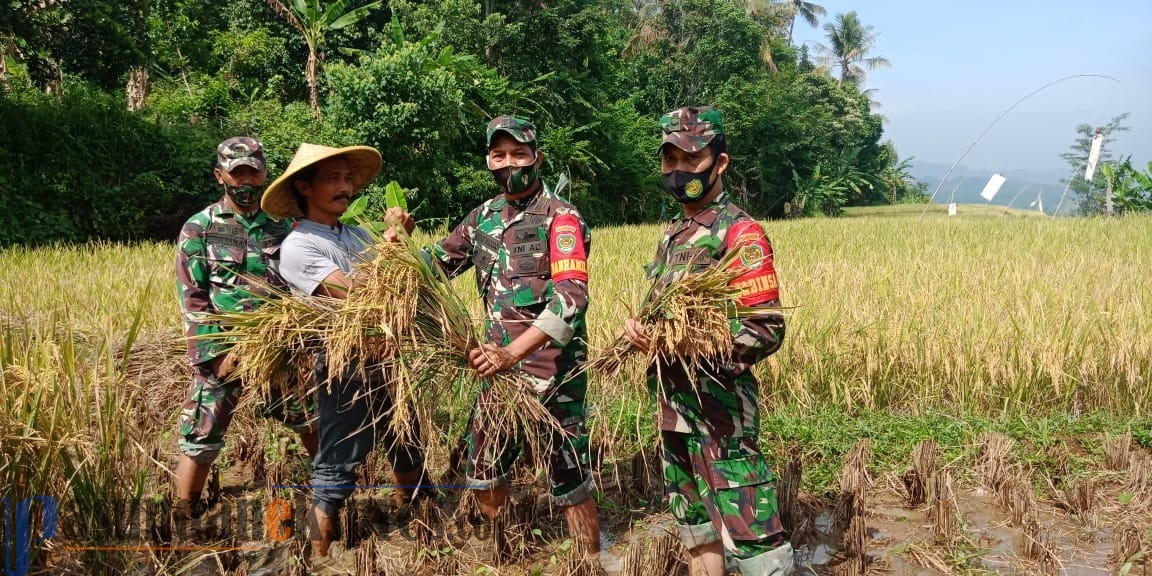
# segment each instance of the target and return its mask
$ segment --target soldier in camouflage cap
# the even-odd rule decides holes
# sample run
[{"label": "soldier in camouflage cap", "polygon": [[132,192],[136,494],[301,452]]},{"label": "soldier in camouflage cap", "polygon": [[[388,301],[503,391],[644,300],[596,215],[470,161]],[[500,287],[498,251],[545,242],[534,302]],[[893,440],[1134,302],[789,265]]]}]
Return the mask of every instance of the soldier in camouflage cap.
[{"label": "soldier in camouflage cap", "polygon": [[[693,576],[722,576],[724,572],[723,551],[732,555],[743,575],[786,575],[793,565],[792,549],[780,522],[774,479],[758,446],[759,414],[759,384],[751,371],[753,365],[778,350],[784,337],[784,320],[778,311],[780,301],[771,245],[758,221],[730,202],[721,179],[729,164],[721,112],[711,107],[687,107],[665,114],[660,120],[663,137],[660,156],[666,191],[683,206],[683,213],[670,224],[647,271],[657,290],[678,278],[720,264],[731,251],[739,251],[739,258],[729,265],[739,272],[732,285],[741,291],[735,303],[742,307],[765,308],[764,312],[730,320],[735,352],[731,360],[713,362],[696,374],[688,374],[680,362],[653,364],[648,371],[649,387],[657,394],[662,463],[669,503],[690,558],[690,571]],[[635,347],[646,351],[650,344],[645,326],[628,319],[624,330]]]},{"label": "soldier in camouflage cap", "polygon": [[[225,192],[222,198],[188,219],[179,236],[175,268],[193,378],[179,420],[181,456],[175,474],[178,514],[193,515],[211,466],[224,444],[224,436],[240,397],[243,384],[231,376],[237,363],[224,341],[210,337],[224,329],[206,317],[212,313],[251,310],[258,306],[268,286],[284,287],[278,272],[280,244],[291,230],[291,220],[275,221],[259,208],[267,174],[261,144],[255,139],[235,136],[219,144],[214,175]],[[316,453],[317,436],[306,406],[294,398],[278,399],[263,408],[266,415],[278,418],[300,433],[302,443],[311,455]]]},{"label": "soldier in camouflage cap", "polygon": [[[452,278],[475,268],[477,291],[485,303],[487,343],[469,352],[469,361],[484,379],[500,372],[513,371],[532,384],[544,405],[561,423],[564,432],[552,431],[550,463],[551,495],[563,509],[573,536],[584,541],[587,551],[596,552],[599,547],[599,521],[594,499],[585,422],[587,378],[576,370],[587,354],[586,313],[588,302],[588,256],[591,240],[590,230],[575,207],[552,192],[538,175],[544,154],[537,149],[535,125],[523,118],[502,115],[489,123],[486,133],[488,168],[502,192],[470,212],[448,237],[427,249],[430,258]],[[486,433],[483,390],[474,407],[467,434],[467,474],[483,513],[491,519],[508,503],[508,480],[521,446],[497,446]]]}]

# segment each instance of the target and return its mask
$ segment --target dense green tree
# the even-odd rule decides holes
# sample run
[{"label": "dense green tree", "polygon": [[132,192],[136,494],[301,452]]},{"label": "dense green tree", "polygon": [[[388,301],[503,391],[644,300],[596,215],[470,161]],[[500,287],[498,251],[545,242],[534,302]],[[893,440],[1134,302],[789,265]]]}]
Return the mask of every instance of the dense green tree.
[{"label": "dense green tree", "polygon": [[34,2],[26,0],[4,3],[0,10],[0,53],[23,60],[33,82],[53,93],[59,94],[64,73],[74,74],[109,90],[120,88],[128,70],[147,61],[147,22],[150,5],[149,0],[128,0],[120,2],[105,0],[79,0]]},{"label": "dense green tree", "polygon": [[1134,166],[1130,156],[1121,161],[1105,164],[1102,168],[1102,172],[1108,186],[1112,187],[1115,206],[1118,213],[1124,213],[1147,212],[1152,211],[1152,160],[1147,165],[1147,169],[1143,171]]},{"label": "dense green tree", "polygon": [[[1068,187],[1077,198],[1077,210],[1084,215],[1097,215],[1104,213],[1104,185],[1101,171],[1097,170],[1091,182],[1085,180],[1085,169],[1089,156],[1093,139],[1097,129],[1087,124],[1082,124],[1076,127],[1077,138],[1067,152],[1060,155],[1072,171],[1072,176],[1066,181]],[[1106,164],[1113,158],[1110,147],[1118,133],[1131,130],[1124,124],[1130,113],[1124,113],[1112,118],[1107,124],[1099,128],[1104,136],[1098,165]]]},{"label": "dense green tree", "polygon": [[[379,207],[377,188],[394,179],[408,190],[417,219],[453,224],[478,202],[497,191],[483,163],[483,125],[494,115],[517,112],[537,122],[548,182],[566,181],[563,191],[594,225],[649,221],[674,212],[677,208],[662,190],[657,155],[659,115],[682,105],[715,105],[726,113],[732,167],[726,182],[736,199],[758,217],[779,216],[788,202],[814,213],[836,214],[846,205],[890,202],[895,188],[900,201],[915,195],[899,157],[880,143],[883,125],[857,81],[841,82],[815,67],[805,47],[793,47],[787,37],[797,18],[816,19],[818,4],[778,0],[390,0],[384,10],[350,9],[357,0],[234,0],[222,5],[203,0],[136,0],[90,12],[113,22],[87,23],[119,29],[83,37],[78,46],[108,45],[81,55],[58,45],[63,23],[74,26],[72,6],[94,6],[108,0],[38,0],[34,11],[18,2],[0,7],[0,45],[7,55],[19,53],[4,100],[19,103],[25,116],[50,119],[64,107],[84,110],[66,121],[87,138],[95,133],[74,127],[86,121],[119,139],[123,125],[146,134],[197,134],[173,149],[187,156],[210,155],[214,138],[245,133],[263,139],[273,177],[284,167],[300,142],[373,145],[385,153],[384,171],[369,193],[369,207]],[[61,210],[73,223],[85,221],[63,192],[85,177],[82,165],[107,165],[99,179],[112,194],[126,193],[160,177],[180,184],[140,206],[140,214],[164,214],[174,222],[185,216],[173,203],[190,206],[215,193],[203,165],[170,161],[171,168],[127,169],[106,146],[88,146],[76,165],[56,161],[48,171],[57,183],[36,182],[59,192]],[[128,95],[143,112],[117,118],[118,125],[94,120],[112,99],[124,100],[125,80]],[[71,224],[44,233],[72,239],[121,236]],[[8,206],[18,208],[33,199],[0,181]],[[67,88],[62,103],[42,96],[47,79]],[[134,184],[127,187],[108,175],[122,171]],[[198,190],[191,196],[172,195],[176,189]]]}]

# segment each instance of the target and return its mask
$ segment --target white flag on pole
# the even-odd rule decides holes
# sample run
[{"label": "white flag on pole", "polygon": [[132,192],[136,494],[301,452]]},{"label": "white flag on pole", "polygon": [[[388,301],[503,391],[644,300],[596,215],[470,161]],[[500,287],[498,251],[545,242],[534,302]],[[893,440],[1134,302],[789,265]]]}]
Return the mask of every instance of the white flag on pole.
[{"label": "white flag on pole", "polygon": [[948,215],[951,216],[956,216],[957,214],[957,203],[948,203]]},{"label": "white flag on pole", "polygon": [[1005,182],[1006,178],[998,173],[994,173],[986,184],[980,195],[986,200],[990,202]]},{"label": "white flag on pole", "polygon": [[[1032,200],[1032,203],[1027,206],[1029,207],[1036,207],[1040,212],[1044,212],[1044,196],[1040,196],[1044,194],[1044,190],[1040,190],[1039,192],[1036,192],[1036,199]],[[1039,207],[1036,206],[1039,205]]]},{"label": "white flag on pole", "polygon": [[1101,128],[1098,128],[1092,141],[1089,155],[1085,171],[1085,180],[1090,182],[1093,180],[1099,158],[1101,154],[1103,139],[1103,132]]}]

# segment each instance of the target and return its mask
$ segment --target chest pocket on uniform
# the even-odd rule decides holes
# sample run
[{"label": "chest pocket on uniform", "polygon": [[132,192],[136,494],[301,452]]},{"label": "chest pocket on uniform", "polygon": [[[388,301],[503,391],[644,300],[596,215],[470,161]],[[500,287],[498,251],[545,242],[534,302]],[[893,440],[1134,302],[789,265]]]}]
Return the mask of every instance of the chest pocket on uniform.
[{"label": "chest pocket on uniform", "polygon": [[493,267],[497,260],[502,247],[500,239],[487,233],[478,230],[474,233],[473,242],[473,264],[476,271],[478,288],[482,294],[489,283]]},{"label": "chest pocket on uniform", "polygon": [[524,307],[547,302],[552,297],[549,290],[550,280],[550,263],[547,242],[541,237],[540,228],[536,218],[529,218],[506,231],[504,239],[509,258],[509,269],[505,272],[512,285],[514,306]]},{"label": "chest pocket on uniform", "polygon": [[247,233],[241,225],[217,224],[209,227],[205,234],[205,246],[211,281],[218,284],[227,284],[232,276],[246,273]]},{"label": "chest pocket on uniform", "polygon": [[667,242],[666,240],[661,243],[654,260],[650,263],[644,266],[645,275],[648,280],[655,280],[663,274],[665,267],[665,263],[667,248]]}]

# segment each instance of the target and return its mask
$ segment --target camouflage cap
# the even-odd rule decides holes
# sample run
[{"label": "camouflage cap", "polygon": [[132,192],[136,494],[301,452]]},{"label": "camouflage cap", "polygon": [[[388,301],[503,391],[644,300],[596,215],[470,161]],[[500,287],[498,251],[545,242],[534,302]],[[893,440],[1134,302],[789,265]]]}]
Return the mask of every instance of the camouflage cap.
[{"label": "camouflage cap", "polygon": [[220,143],[217,150],[217,166],[227,172],[231,172],[236,166],[246,165],[261,171],[265,171],[265,161],[262,146],[258,140],[248,137],[232,137]]},{"label": "camouflage cap", "polygon": [[661,147],[669,143],[689,153],[693,153],[703,149],[711,142],[714,136],[724,134],[723,114],[717,109],[707,106],[702,107],[686,107],[666,113],[660,119],[662,134]]},{"label": "camouflage cap", "polygon": [[493,138],[497,132],[504,132],[510,135],[518,142],[535,145],[536,141],[536,128],[530,120],[521,117],[510,115],[503,115],[495,118],[488,124],[486,132],[486,138],[487,146],[491,148]]}]

